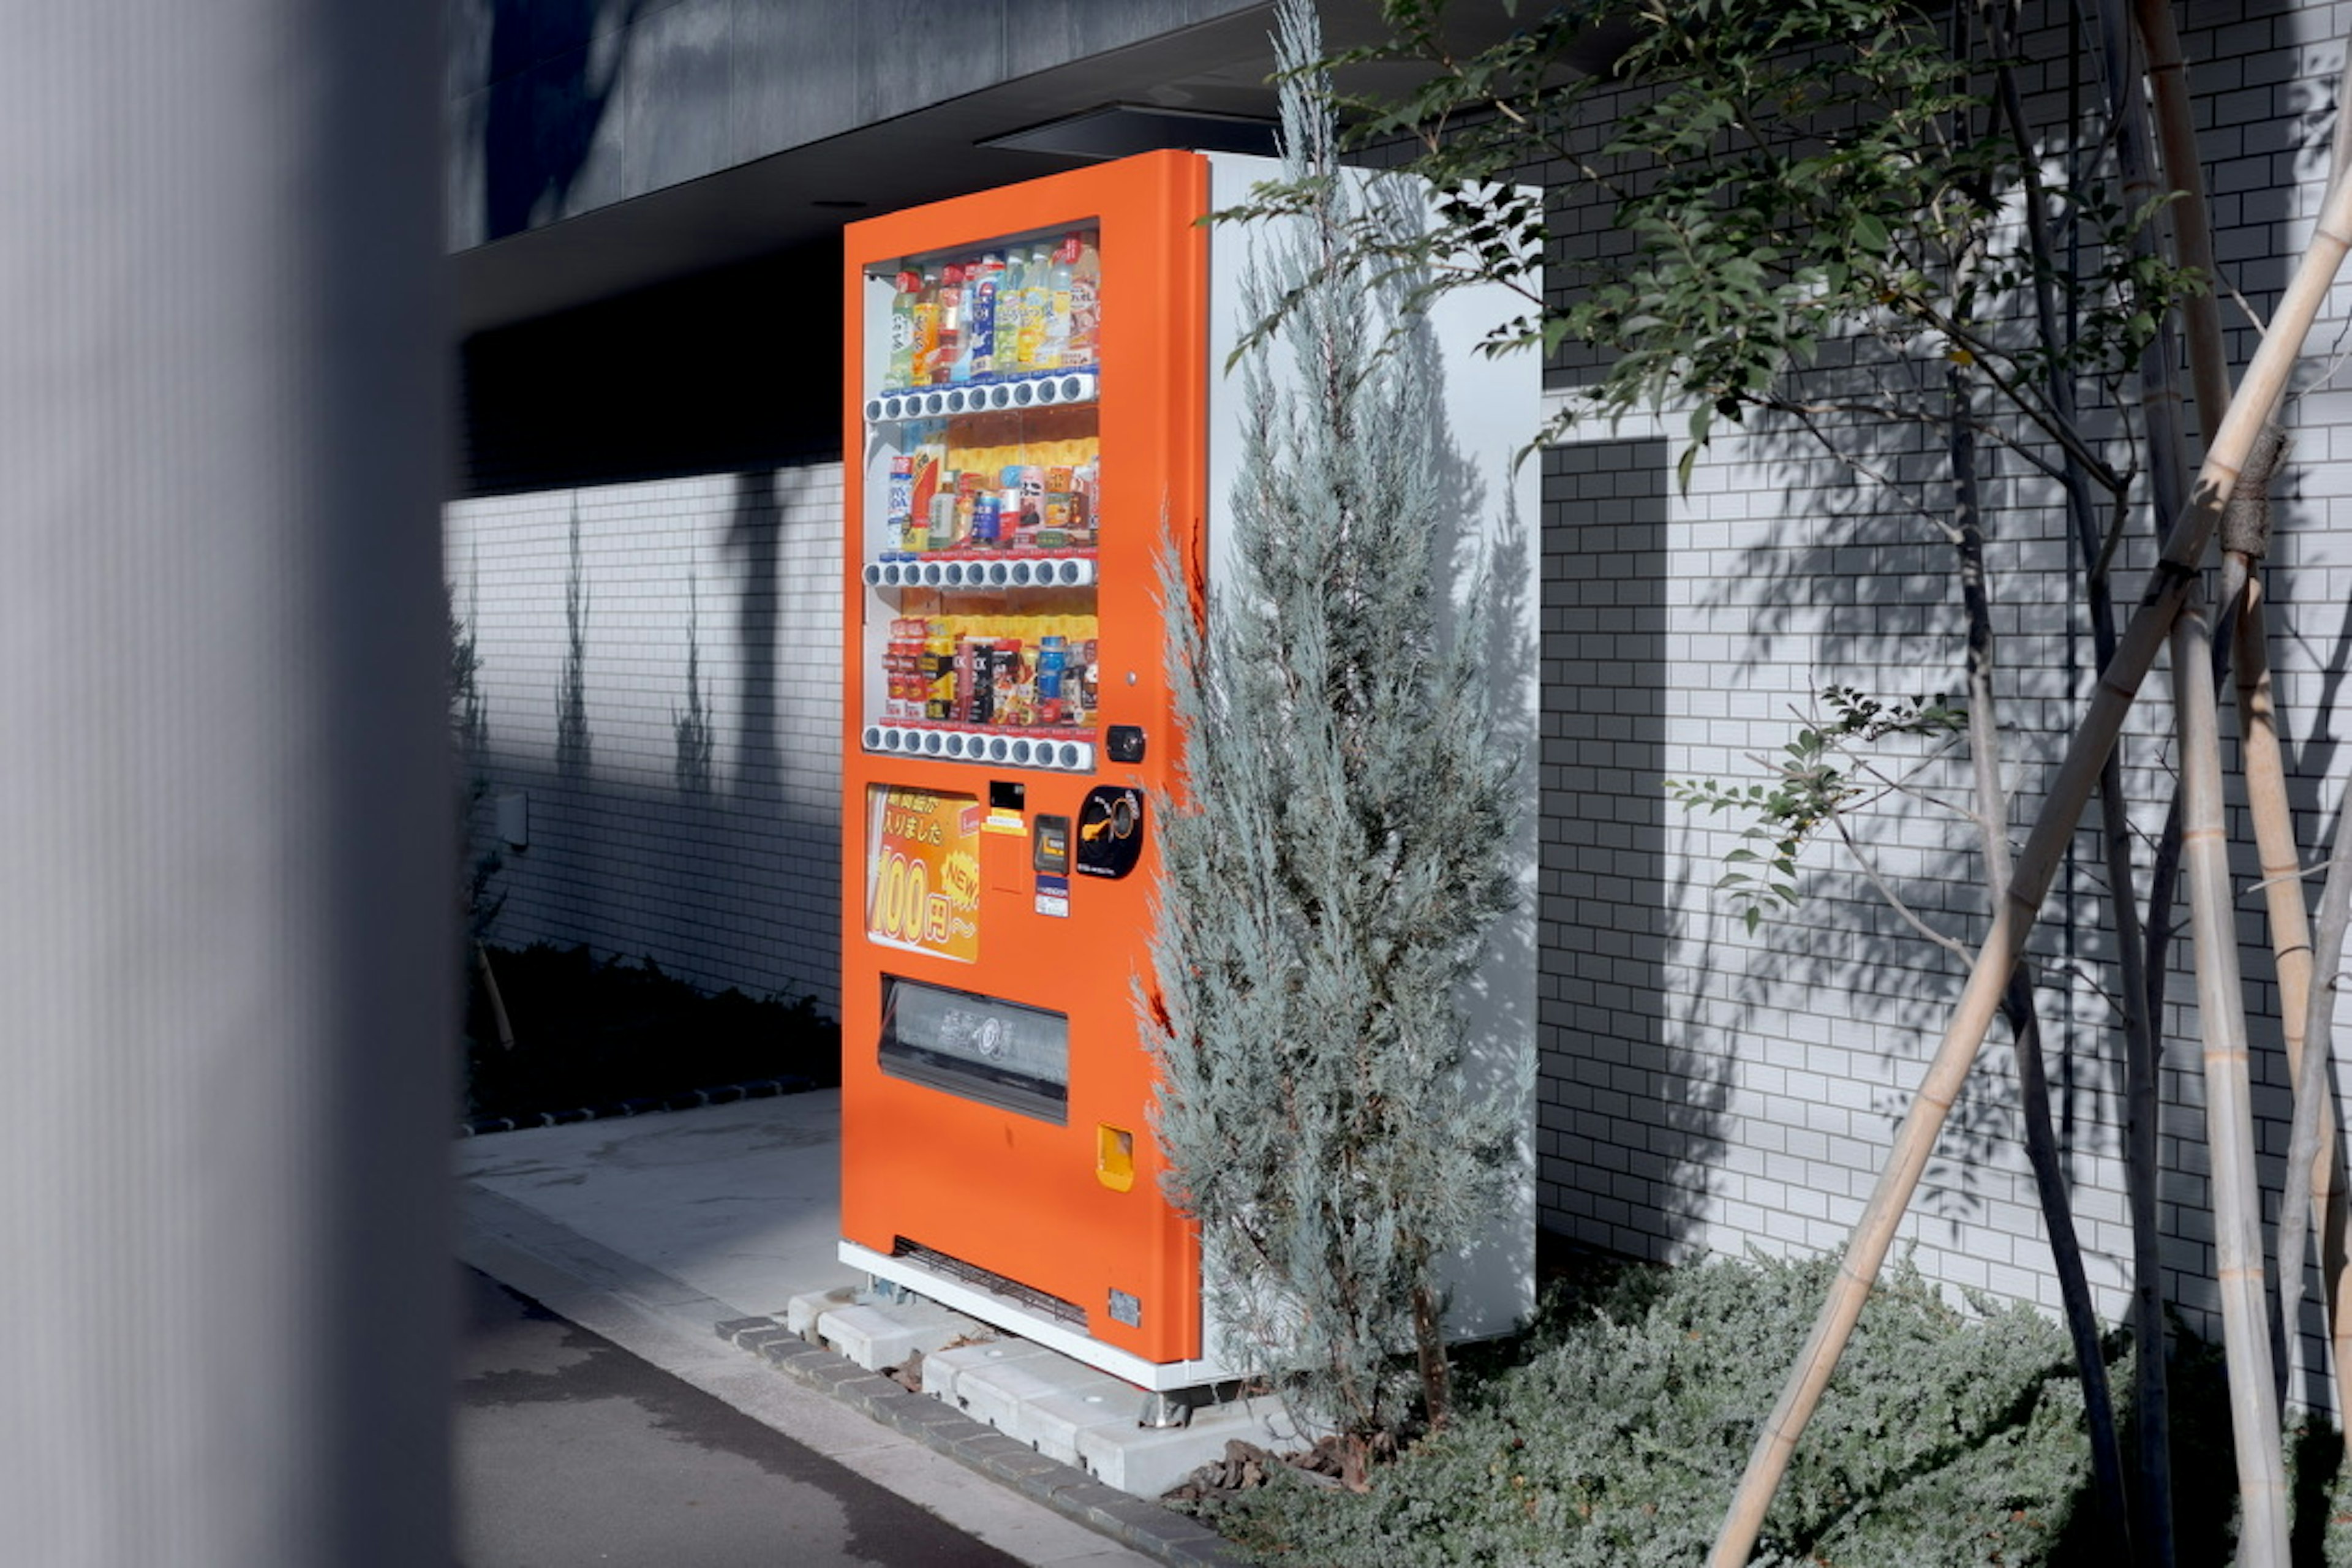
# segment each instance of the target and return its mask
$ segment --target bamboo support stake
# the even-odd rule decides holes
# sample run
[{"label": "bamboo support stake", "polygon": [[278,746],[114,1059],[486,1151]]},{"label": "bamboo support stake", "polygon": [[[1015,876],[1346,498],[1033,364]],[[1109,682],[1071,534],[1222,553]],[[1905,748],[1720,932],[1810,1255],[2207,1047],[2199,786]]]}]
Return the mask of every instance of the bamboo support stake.
[{"label": "bamboo support stake", "polygon": [[2021,855],[2009,898],[2000,906],[1949,1025],[1931,1060],[1806,1346],[1764,1426],[1709,1559],[1711,1568],[1740,1568],[1748,1560],[1790,1456],[1845,1346],[1950,1109],[1987,1032],[2088,796],[2206,553],[2215,523],[2253,439],[2284,391],[2289,374],[2352,241],[2352,179],[2331,184],[2312,240],[2291,279],[2273,323],[2254,354],[2242,388],[2220,424],[2189,505],[2172,526],[2162,558],[2096,689]]},{"label": "bamboo support stake", "polygon": [[[2311,935],[2282,756],[2271,701],[2259,585],[2248,552],[2232,549],[2250,585],[2235,623],[2242,772],[2264,879],[2268,923],[2280,993],[2284,1043],[2297,1096],[2297,1121],[2317,1116],[2311,1131],[2323,1151],[2310,1159],[2310,1207],[2321,1219],[2322,1259],[2338,1420],[2352,1420],[2352,1271],[2347,1268],[2347,1229],[2352,1220],[2345,1197],[2345,1161],[2325,1079],[2311,1086],[2317,1103],[2306,1107],[2303,1072]],[[2134,0],[2134,22],[2147,60],[2167,184],[2181,196],[2170,208],[2178,260],[2211,279],[2211,287],[2185,301],[2190,367],[2201,426],[2211,429],[2231,395],[2220,321],[2219,283],[2183,58],[2169,0]],[[2286,1270],[2290,1247],[2299,1262],[2303,1237],[2298,1225],[2292,1244],[2285,1234],[2303,1205],[2299,1183],[2295,1197],[2281,1205],[2281,1289],[2290,1364],[2295,1331],[2293,1300],[2300,1295],[2300,1269]]]},{"label": "bamboo support stake", "polygon": [[2320,1220],[2321,1271],[2326,1298],[2330,1356],[2339,1421],[2352,1411],[2352,1270],[2347,1258],[2347,1204],[2344,1151],[2336,1132],[2326,1037],[2308,1035],[2313,974],[2312,932],[2285,785],[2284,768],[2273,706],[2261,583],[2251,579],[2236,627],[2236,659],[2242,771],[2255,833],[2275,961],[2284,1047],[2296,1098],[2294,1130],[2310,1147],[2308,1209],[2304,1206],[2301,1183],[2283,1197],[2278,1244],[2282,1303],[2290,1346],[2295,1336],[2294,1303],[2300,1294],[2304,1222],[2311,1215]]},{"label": "bamboo support stake", "polygon": [[2192,594],[2174,622],[2171,665],[2184,808],[2183,858],[2189,889],[2204,1073],[2212,1219],[2240,1502],[2239,1568],[2286,1568],[2289,1558],[2288,1503],[2272,1353],[2251,1074],[2229,865],[2218,714],[2211,676],[2211,633],[2198,596]]}]

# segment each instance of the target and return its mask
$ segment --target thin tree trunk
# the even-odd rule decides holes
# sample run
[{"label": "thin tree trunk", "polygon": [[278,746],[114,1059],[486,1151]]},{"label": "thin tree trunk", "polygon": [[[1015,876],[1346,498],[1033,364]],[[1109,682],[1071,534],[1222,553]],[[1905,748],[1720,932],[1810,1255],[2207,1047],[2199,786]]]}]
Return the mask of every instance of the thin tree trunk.
[{"label": "thin tree trunk", "polygon": [[[2116,938],[2126,1111],[2124,1147],[2133,1248],[2133,1308],[2137,1479],[2130,1539],[2137,1561],[2155,1568],[2171,1568],[2174,1562],[2165,1316],[2158,1196],[2160,1096],[2157,1037],[2148,995],[2132,838],[2123,788],[2120,745],[2110,752],[2099,774],[2100,838]],[[2000,100],[2017,146],[2026,191],[2025,227],[2036,267],[2032,295],[2040,340],[2049,353],[2045,389],[2054,416],[2070,426],[2075,423],[2074,385],[2057,353],[2073,336],[2061,332],[2053,282],[2055,261],[2036,156],[2012,70],[2004,63],[1997,72]],[[2063,490],[2084,576],[2084,605],[2098,668],[2111,663],[2116,646],[2115,605],[2100,528],[2083,463],[2071,449],[2063,455]],[[2020,57],[2009,15],[1992,12],[2002,33],[1997,51],[2004,61]]]},{"label": "thin tree trunk", "polygon": [[2166,184],[2179,195],[2168,208],[2179,265],[2202,272],[2215,286],[2183,301],[2192,383],[2200,429],[2210,436],[2217,427],[2231,396],[2218,302],[2218,274],[2185,69],[2170,0],[2133,0],[2133,22],[2146,63]]},{"label": "thin tree trunk", "polygon": [[2210,1190],[2219,1290],[2241,1505],[2238,1562],[2242,1568],[2287,1568],[2289,1547],[2288,1504],[2273,1363],[2249,1058],[2229,867],[2218,714],[2212,684],[2210,631],[2200,604],[2193,594],[2174,622],[2171,682],[2178,721],[2184,807],[2183,859],[2188,877],[2204,1069]]},{"label": "thin tree trunk", "polygon": [[1938,1045],[1809,1340],[1762,1430],[1709,1560],[1714,1568],[1740,1568],[1749,1555],[1789,1459],[1843,1350],[1952,1105],[1986,1035],[2075,825],[2154,658],[2200,570],[2217,520],[2255,434],[2265,425],[2352,241],[2352,180],[2331,184],[2311,242],[2289,282],[2275,319],[2253,357],[2242,389],[2220,425],[2189,504],[2172,526],[2147,592],[2123,633],[2018,861],[2010,894],[1999,910],[1947,1030]]},{"label": "thin tree trunk", "polygon": [[[2127,1552],[2131,1533],[2111,1394],[2100,1349],[2100,1334],[2051,1116],[2033,990],[2027,966],[2019,965],[2012,976],[2005,1009],[2011,1026],[2029,1157],[2084,1394],[2097,1489],[2109,1536]],[[2007,831],[2009,801],[2001,776],[2001,740],[1995,680],[1995,637],[1990,608],[1972,412],[1965,372],[1956,364],[1948,373],[1955,522],[1967,640],[1969,733],[1988,907],[2000,909],[2012,874]]]}]

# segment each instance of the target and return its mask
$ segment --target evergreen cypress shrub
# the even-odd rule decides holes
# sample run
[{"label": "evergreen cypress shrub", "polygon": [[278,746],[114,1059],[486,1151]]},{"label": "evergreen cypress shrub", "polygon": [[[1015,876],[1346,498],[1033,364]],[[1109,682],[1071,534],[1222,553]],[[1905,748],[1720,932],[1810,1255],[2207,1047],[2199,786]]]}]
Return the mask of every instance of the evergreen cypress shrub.
[{"label": "evergreen cypress shrub", "polygon": [[[1516,805],[1513,760],[1496,744],[1478,659],[1485,592],[1455,551],[1458,495],[1445,490],[1443,423],[1405,279],[1348,255],[1341,239],[1364,211],[1417,226],[1426,216],[1418,187],[1355,184],[1339,170],[1328,88],[1310,72],[1287,78],[1282,98],[1286,178],[1314,192],[1302,211],[1257,233],[1245,314],[1269,326],[1240,361],[1244,402],[1252,412],[1230,510],[1228,567],[1197,626],[1180,607],[1171,668],[1184,742],[1182,794],[1160,806],[1165,881],[1151,948],[1159,989],[1141,997],[1145,1034],[1162,1059],[1156,1128],[1173,1167],[1170,1195],[1198,1219],[1216,1353],[1239,1370],[1275,1376],[1303,1428],[1342,1432],[1364,1452],[1386,1448],[1421,1413],[1442,1422],[1446,1394],[1441,1269],[1497,1212],[1519,1157],[1511,1108],[1464,1081],[1457,989],[1477,965],[1486,926],[1513,896],[1504,854]],[[1318,55],[1312,5],[1284,0],[1278,49],[1286,68]],[[1188,591],[1171,564],[1162,587],[1179,607]]]}]

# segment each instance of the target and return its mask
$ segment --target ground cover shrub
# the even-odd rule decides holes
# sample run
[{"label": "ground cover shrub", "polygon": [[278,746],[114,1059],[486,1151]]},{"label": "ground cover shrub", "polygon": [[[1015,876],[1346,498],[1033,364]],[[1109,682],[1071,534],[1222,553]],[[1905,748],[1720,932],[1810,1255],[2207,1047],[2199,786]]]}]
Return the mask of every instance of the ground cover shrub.
[{"label": "ground cover shrub", "polygon": [[839,1082],[839,1026],[819,1011],[813,998],[751,997],[734,988],[711,994],[661,971],[651,960],[599,962],[587,948],[537,944],[522,950],[491,950],[491,964],[515,1037],[511,1049],[501,1045],[478,967],[474,968],[466,1026],[466,1115],[484,1117],[602,1107],[734,1083],[786,1078],[824,1086]]},{"label": "ground cover shrub", "polygon": [[[1426,1437],[1357,1497],[1276,1471],[1264,1489],[1206,1499],[1196,1510],[1244,1551],[1267,1563],[1418,1568],[1466,1563],[1591,1568],[1696,1563],[1705,1559],[1760,1424],[1811,1321],[1833,1263],[1717,1262],[1673,1270],[1635,1270],[1588,1305],[1535,1331],[1521,1358],[1471,1383],[1451,1428]],[[2095,1540],[2082,1397],[2061,1329],[2028,1308],[1979,1301],[1956,1308],[1908,1269],[1895,1269],[1874,1295],[1770,1515],[1757,1563],[1894,1568],[2113,1561]],[[2225,1405],[2213,1400],[2218,1458],[2182,1473],[2201,1496],[2181,1532],[2181,1563],[2226,1562],[2230,1488]],[[2218,1384],[2218,1365],[2181,1392]],[[2191,1410],[2188,1435],[2209,1425]]]}]

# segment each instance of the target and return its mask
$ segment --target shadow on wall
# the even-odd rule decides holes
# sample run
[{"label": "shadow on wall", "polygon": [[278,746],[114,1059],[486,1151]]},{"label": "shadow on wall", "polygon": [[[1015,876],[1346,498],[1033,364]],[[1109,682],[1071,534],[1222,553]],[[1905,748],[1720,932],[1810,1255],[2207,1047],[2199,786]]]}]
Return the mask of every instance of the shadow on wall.
[{"label": "shadow on wall", "polygon": [[[738,475],[737,494],[725,541],[725,558],[734,572],[738,599],[740,705],[736,717],[740,755],[734,794],[747,804],[764,805],[781,805],[783,769],[777,719],[779,647],[778,588],[780,580],[782,517],[773,470],[764,469]],[[839,655],[829,647],[821,656],[829,662]]]},{"label": "shadow on wall", "polygon": [[[838,731],[821,712],[833,684],[834,640],[826,638],[815,693],[789,691],[780,675],[786,517],[776,472],[765,469],[733,476],[732,495],[695,517],[666,512],[634,527],[629,542],[677,561],[677,581],[636,579],[596,581],[597,551],[584,548],[576,500],[566,530],[565,618],[560,679],[538,712],[554,715],[552,752],[499,742],[497,710],[485,765],[496,789],[527,791],[531,804],[529,848],[509,853],[495,892],[506,899],[496,941],[584,943],[600,955],[651,956],[667,971],[701,984],[835,1001],[838,985],[838,767],[827,744],[793,743],[805,724],[825,725],[820,742]],[[736,609],[732,678],[710,681],[703,670],[698,553],[658,531],[664,527],[721,535],[713,587]],[[610,672],[627,669],[626,655],[599,648],[599,626],[656,648],[675,689],[654,692]],[[667,719],[633,745],[629,723],[614,726],[613,703],[634,703],[636,719]],[[804,543],[794,555],[823,563],[826,554]],[[523,653],[544,669],[556,649]],[[610,732],[591,736],[592,718]]]},{"label": "shadow on wall", "polygon": [[572,187],[585,168],[627,66],[640,0],[487,0],[491,9],[488,100],[481,122],[484,240],[494,240],[564,216]]},{"label": "shadow on wall", "polygon": [[1541,1203],[1547,1224],[1589,1244],[1656,1259],[1681,1257],[1718,1183],[1731,1064],[1685,1048],[1689,1022],[1711,992],[1706,952],[1668,967],[1684,937],[1684,889],[1670,878],[1664,834],[1668,450],[1661,440],[1576,443],[1543,453],[1547,521],[1543,555],[1539,962]]},{"label": "shadow on wall", "polygon": [[[1899,501],[1838,468],[1804,432],[1766,425],[1743,439],[1738,486],[1807,498],[1776,519],[1763,504],[1728,564],[1703,580],[1698,621],[1740,631],[1751,667],[1780,658],[1789,679],[1752,713],[1750,750],[1770,756],[1801,725],[1810,692],[1838,680],[1891,697],[1961,689],[1964,643],[1957,562],[1937,527],[1952,508],[1948,454],[1939,437],[1884,427],[1853,438],[1869,467],[1913,480]],[[1867,1102],[1851,1110],[1849,1146],[1832,1156],[1866,1184],[1958,992],[1962,967],[1911,931],[1859,879],[1833,837],[1808,851],[1805,906],[1771,922],[1764,947],[1721,948],[1737,999],[1708,1049],[1748,1054],[1763,1033],[1794,1037],[1793,1021],[1848,1047],[1840,1059],[1869,1076]],[[2018,456],[1988,442],[1979,447],[1996,618],[1998,686],[2012,794],[2011,842],[2021,840],[2040,805],[2047,771],[2069,741],[2096,661],[2076,605],[2079,555],[2055,486]],[[2032,942],[2060,1141],[2078,1184],[2121,1195],[2122,1045],[2105,998],[2064,976],[2079,968],[2112,990],[2114,961],[2095,805],[2057,880]],[[1948,1246],[1993,1231],[2039,1237],[2005,1026],[1996,1026],[1914,1202],[1922,1237]],[[2298,507],[2293,458],[2281,482],[2273,658],[2292,668],[2281,701],[2300,821],[2321,823],[2350,631],[2319,573],[2298,606],[2298,564],[2320,563],[2298,531],[2326,525],[2325,503]],[[1890,795],[1855,824],[1889,889],[1920,917],[1972,947],[1989,913],[1971,825]],[[2202,1179],[2204,1131],[2187,944],[2173,942],[2166,1016],[2168,1168],[2158,1198],[2180,1216],[2165,1249],[2191,1321],[2211,1307]],[[2125,743],[2126,785],[2138,834],[2157,833],[2171,792],[2168,678],[2161,668],[2147,680]],[[2256,1020],[2256,1093],[2265,1189],[2279,1191],[2287,1105],[2275,1024]],[[2141,497],[2114,572],[2122,613],[2137,598],[2160,527]],[[2268,256],[2231,268],[2231,283],[2262,303],[2284,284],[2285,263]],[[2301,112],[2298,179],[2317,178],[2332,116]],[[1916,781],[1949,801],[1967,797],[1966,753],[1958,748]],[[2120,1280],[2128,1255],[2083,1228],[2095,1284]],[[2251,997],[2269,993],[2271,957],[2259,935],[2241,949]],[[2248,843],[2232,847],[2240,888],[2260,879]],[[1809,680],[1787,671],[1784,635],[1813,662]],[[1755,763],[1734,762],[1728,783],[1763,779]],[[2015,1261],[2031,1270],[2041,1241],[2020,1239]],[[1717,848],[1692,863],[1694,875],[1712,877]],[[1762,1114],[1797,1121],[1803,1108],[1776,1105]],[[2149,847],[2136,846],[2144,901]],[[2252,333],[2241,331],[2232,345],[2242,363]],[[2326,842],[2316,835],[2303,845],[2307,860]],[[2307,104],[2322,89],[2291,89]]]}]

